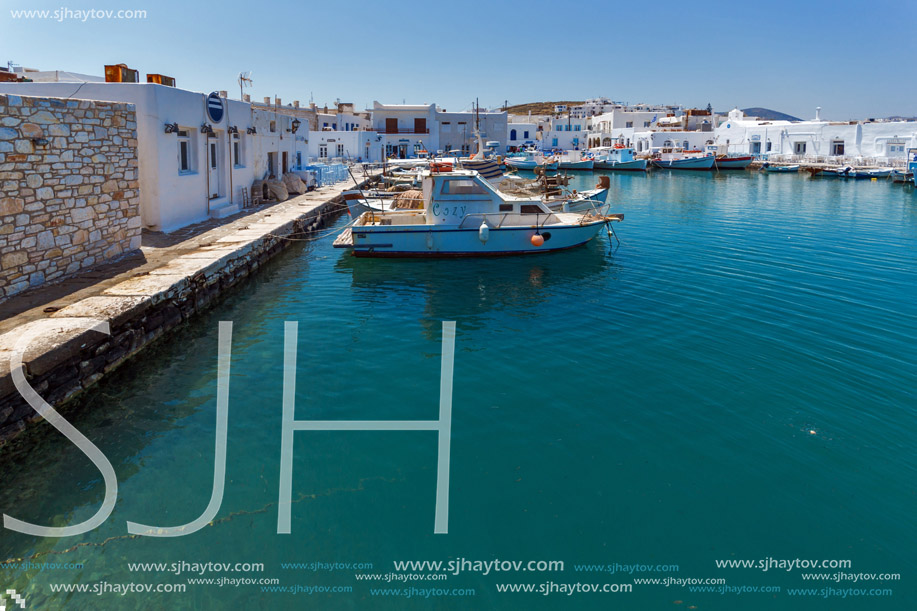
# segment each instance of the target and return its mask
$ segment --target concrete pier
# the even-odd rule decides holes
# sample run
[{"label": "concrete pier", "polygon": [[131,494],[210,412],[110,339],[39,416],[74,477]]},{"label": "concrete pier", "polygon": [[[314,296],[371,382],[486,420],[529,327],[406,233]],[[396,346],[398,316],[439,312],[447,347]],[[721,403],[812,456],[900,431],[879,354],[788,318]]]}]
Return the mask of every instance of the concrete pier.
[{"label": "concrete pier", "polygon": [[[208,222],[200,227],[169,234],[148,235],[136,261],[121,262],[121,273],[101,271],[94,276],[73,279],[70,287],[51,287],[33,295],[25,294],[2,305],[0,328],[0,446],[27,428],[28,423],[41,418],[16,389],[11,374],[11,360],[17,341],[26,335],[33,337],[24,351],[23,368],[27,381],[44,400],[56,407],[63,406],[173,328],[207,308],[231,288],[293,242],[284,238],[317,230],[345,209],[340,192],[355,187],[352,181],[328,186],[274,205],[267,205],[240,217]],[[110,335],[88,328],[99,322],[108,322]],[[363,176],[363,187],[377,180],[377,175]]]}]

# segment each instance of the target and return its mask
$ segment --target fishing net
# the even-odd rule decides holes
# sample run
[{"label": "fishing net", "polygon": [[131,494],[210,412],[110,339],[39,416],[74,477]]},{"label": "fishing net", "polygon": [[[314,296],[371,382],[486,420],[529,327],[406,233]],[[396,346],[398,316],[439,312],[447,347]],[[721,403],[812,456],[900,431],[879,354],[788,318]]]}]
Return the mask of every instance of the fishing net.
[{"label": "fishing net", "polygon": [[403,210],[421,210],[424,208],[423,201],[423,192],[420,190],[410,190],[396,194],[394,199],[393,208]]}]

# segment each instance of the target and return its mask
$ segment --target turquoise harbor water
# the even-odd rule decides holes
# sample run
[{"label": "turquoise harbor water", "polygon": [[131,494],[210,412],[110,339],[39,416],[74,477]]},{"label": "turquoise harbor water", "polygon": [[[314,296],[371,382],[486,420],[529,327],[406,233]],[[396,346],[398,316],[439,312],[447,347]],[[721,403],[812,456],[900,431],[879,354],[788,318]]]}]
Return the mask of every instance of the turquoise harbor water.
[{"label": "turquoise harbor water", "polygon": [[[466,261],[355,260],[331,248],[331,239],[296,245],[215,308],[106,380],[69,418],[112,460],[119,477],[118,505],[105,525],[79,538],[42,540],[5,531],[0,536],[0,558],[30,558],[35,563],[82,563],[82,569],[0,569],[1,584],[25,593],[32,609],[169,609],[259,608],[384,609],[912,609],[915,601],[917,468],[917,193],[885,182],[846,182],[744,172],[715,174],[611,175],[621,246],[612,254],[605,237],[583,248],[553,255]],[[457,321],[449,535],[433,535],[437,437],[431,432],[298,432],[295,439],[292,535],[276,535],[281,423],[283,324],[299,321],[296,415],[300,419],[435,419],[438,414],[441,320]],[[43,428],[28,451],[0,454],[2,512],[24,520],[57,525],[83,520],[96,511],[103,492],[100,475],[69,441]],[[196,519],[211,497],[218,322],[222,319],[234,321],[226,492],[217,520],[196,534],[174,539],[127,538],[125,521],[172,526]],[[394,560],[562,560],[563,572],[464,571],[443,581],[366,582],[354,574],[392,573]],[[52,593],[52,584],[188,584],[188,577],[275,578],[284,586],[352,587],[352,593],[265,593],[259,585],[189,585],[185,594]],[[625,584],[655,578],[723,578],[730,588],[780,586],[780,593],[694,593],[688,587],[638,584],[628,593],[498,594],[497,584]],[[901,581],[803,581],[804,569],[716,568],[716,560],[767,559],[850,560],[846,573],[900,573]],[[131,571],[127,563],[264,563],[264,573]],[[474,589],[474,596],[399,598],[372,594],[371,588]],[[791,595],[792,588],[892,588],[892,596]],[[576,565],[678,565],[632,574],[576,570]],[[372,563],[372,570],[284,569],[281,563]],[[581,189],[596,182],[590,175],[576,178]]]}]

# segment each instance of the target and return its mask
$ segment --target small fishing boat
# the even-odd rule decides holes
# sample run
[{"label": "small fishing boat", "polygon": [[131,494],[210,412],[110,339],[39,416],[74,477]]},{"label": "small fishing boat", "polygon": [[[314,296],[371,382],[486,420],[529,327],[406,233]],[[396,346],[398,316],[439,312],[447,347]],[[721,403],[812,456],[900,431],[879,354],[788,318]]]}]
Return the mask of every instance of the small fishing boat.
[{"label": "small fishing boat", "polygon": [[785,165],[774,165],[769,162],[764,162],[760,167],[760,171],[770,173],[782,173],[797,172],[801,169],[799,164]]},{"label": "small fishing boat", "polygon": [[526,151],[508,156],[503,160],[506,167],[512,169],[533,171],[537,168],[552,170],[558,170],[557,160],[551,157],[545,157],[541,152],[534,150],[526,150]]},{"label": "small fishing boat", "polygon": [[658,155],[652,159],[653,166],[662,169],[703,171],[712,169],[715,162],[715,155],[702,153],[698,155],[693,152],[687,152],[678,147],[664,147]]},{"label": "small fishing boat", "polygon": [[557,157],[557,168],[561,170],[582,171],[592,171],[594,167],[594,159],[590,156],[585,156],[577,151],[569,151]]},{"label": "small fishing boat", "polygon": [[422,185],[423,209],[366,211],[336,238],[333,247],[349,249],[357,257],[449,257],[529,254],[549,252],[580,246],[591,240],[604,228],[613,236],[609,223],[622,220],[624,215],[565,212],[553,212],[541,199],[520,198],[504,195],[474,171],[459,170],[451,172],[425,172]]},{"label": "small fishing boat", "polygon": [[851,171],[848,177],[856,179],[888,178],[892,172],[892,168],[875,168],[877,169],[855,170]]},{"label": "small fishing boat", "polygon": [[854,169],[848,166],[847,167],[837,168],[813,168],[808,170],[812,177],[835,178],[849,178]]},{"label": "small fishing boat", "polygon": [[743,170],[749,167],[754,160],[754,156],[731,156],[727,155],[725,156],[715,157],[714,165],[717,170]]},{"label": "small fishing boat", "polygon": [[601,147],[592,149],[595,154],[594,169],[598,170],[615,171],[630,171],[645,172],[647,169],[647,161],[644,159],[634,159],[634,148],[619,146],[613,147]]},{"label": "small fishing boat", "polygon": [[893,170],[891,174],[891,178],[894,183],[906,183],[913,182],[913,173],[907,171],[899,170]]}]

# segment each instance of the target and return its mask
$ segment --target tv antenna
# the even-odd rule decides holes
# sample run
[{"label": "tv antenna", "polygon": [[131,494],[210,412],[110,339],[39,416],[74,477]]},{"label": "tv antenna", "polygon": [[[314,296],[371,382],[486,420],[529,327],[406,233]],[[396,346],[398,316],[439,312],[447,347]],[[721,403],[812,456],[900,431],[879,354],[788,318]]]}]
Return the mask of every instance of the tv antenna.
[{"label": "tv antenna", "polygon": [[253,82],[251,77],[252,75],[252,71],[246,71],[239,74],[238,80],[240,88],[240,100],[244,99],[243,98],[243,87],[251,87]]}]

